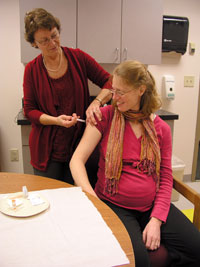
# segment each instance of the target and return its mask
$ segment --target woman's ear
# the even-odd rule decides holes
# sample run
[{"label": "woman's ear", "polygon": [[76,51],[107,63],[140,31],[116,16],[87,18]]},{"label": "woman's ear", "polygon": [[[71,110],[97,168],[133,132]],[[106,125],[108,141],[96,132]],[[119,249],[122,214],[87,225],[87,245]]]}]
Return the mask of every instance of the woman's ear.
[{"label": "woman's ear", "polygon": [[31,42],[32,47],[37,48],[38,48],[38,47],[34,41],[32,44]]},{"label": "woman's ear", "polygon": [[140,96],[141,96],[145,93],[146,89],[146,85],[141,85],[139,89],[140,91]]}]

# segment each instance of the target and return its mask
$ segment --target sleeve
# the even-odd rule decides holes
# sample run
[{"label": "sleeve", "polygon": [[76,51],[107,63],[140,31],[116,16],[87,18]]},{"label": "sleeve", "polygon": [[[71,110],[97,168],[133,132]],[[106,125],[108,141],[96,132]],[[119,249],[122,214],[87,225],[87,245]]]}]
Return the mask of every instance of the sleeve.
[{"label": "sleeve", "polygon": [[170,206],[171,200],[171,194],[173,185],[172,166],[171,162],[172,154],[172,143],[171,130],[169,126],[164,122],[162,121],[163,124],[161,130],[159,134],[159,139],[161,155],[160,176],[160,184],[159,189],[156,195],[153,208],[151,215],[151,217],[155,217],[159,219],[164,222],[166,222]]},{"label": "sleeve", "polygon": [[26,117],[32,122],[37,123],[35,124],[40,124],[39,119],[43,112],[39,111],[39,109],[36,100],[34,90],[34,84],[33,79],[31,73],[31,65],[30,63],[25,67],[23,84],[24,100],[24,112]]},{"label": "sleeve", "polygon": [[113,107],[110,105],[106,105],[108,106],[105,106],[101,108],[100,109],[102,113],[102,120],[100,121],[99,122],[97,118],[95,114],[95,116],[97,123],[95,126],[99,131],[102,135],[102,137],[105,133],[105,131],[108,131],[109,133],[109,126],[111,123],[113,115]]},{"label": "sleeve", "polygon": [[82,57],[83,58],[86,69],[88,79],[95,84],[101,88],[106,88],[111,89],[112,87],[111,76],[108,72],[104,70],[100,64],[96,62],[96,60],[88,54],[79,49],[78,50]]}]

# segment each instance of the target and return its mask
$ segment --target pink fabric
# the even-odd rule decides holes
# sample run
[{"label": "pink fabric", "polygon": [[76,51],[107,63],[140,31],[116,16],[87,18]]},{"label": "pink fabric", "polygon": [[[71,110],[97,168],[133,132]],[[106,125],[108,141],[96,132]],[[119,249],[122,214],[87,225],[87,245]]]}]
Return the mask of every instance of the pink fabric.
[{"label": "pink fabric", "polygon": [[[95,189],[95,191],[100,198],[107,200],[119,206],[140,211],[145,211],[153,207],[151,215],[165,222],[168,214],[171,200],[171,194],[173,183],[171,163],[172,146],[171,139],[171,131],[169,126],[157,116],[154,121],[155,127],[158,137],[161,152],[160,185],[159,190],[156,194],[156,183],[152,176],[148,176],[145,174],[138,171],[135,167],[136,163],[140,160],[141,138],[137,139],[128,121],[125,122],[124,140],[123,147],[123,162],[126,162],[123,166],[117,194],[112,196],[104,192],[105,176],[105,159],[108,137],[114,110],[112,106],[107,106],[101,109],[103,116],[102,121],[98,122],[97,129],[102,133],[102,139],[100,145],[100,155],[98,176],[98,180]],[[125,165],[128,163],[132,163],[132,165]]]}]

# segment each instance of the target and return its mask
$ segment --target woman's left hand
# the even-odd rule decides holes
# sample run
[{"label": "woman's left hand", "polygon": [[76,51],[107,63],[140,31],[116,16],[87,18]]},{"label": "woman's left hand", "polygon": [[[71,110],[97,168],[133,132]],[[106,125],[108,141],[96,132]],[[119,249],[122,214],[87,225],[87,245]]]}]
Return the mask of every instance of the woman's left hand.
[{"label": "woman's left hand", "polygon": [[102,114],[100,110],[100,102],[98,100],[94,99],[87,109],[86,112],[87,119],[87,123],[90,123],[92,125],[96,125],[97,123],[95,118],[94,115],[95,114],[98,120],[101,121],[102,117]]},{"label": "woman's left hand", "polygon": [[159,248],[160,246],[160,229],[162,222],[158,219],[154,217],[152,217],[149,222],[146,226],[143,232],[143,242],[144,242],[147,249],[151,250],[155,250]]}]

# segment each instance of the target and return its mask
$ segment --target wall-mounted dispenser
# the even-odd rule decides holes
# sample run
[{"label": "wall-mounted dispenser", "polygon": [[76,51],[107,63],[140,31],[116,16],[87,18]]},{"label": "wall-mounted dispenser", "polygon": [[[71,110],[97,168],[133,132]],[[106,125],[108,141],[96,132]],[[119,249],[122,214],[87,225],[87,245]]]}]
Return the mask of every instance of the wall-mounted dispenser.
[{"label": "wall-mounted dispenser", "polygon": [[184,54],[186,51],[188,39],[189,22],[188,18],[185,17],[171,16],[164,15],[163,18],[162,42],[162,52],[169,52],[174,51],[178,53]]},{"label": "wall-mounted dispenser", "polygon": [[175,97],[175,81],[174,76],[170,75],[164,75],[163,77],[164,81],[164,85],[165,95],[167,99],[169,99],[173,100]]}]

